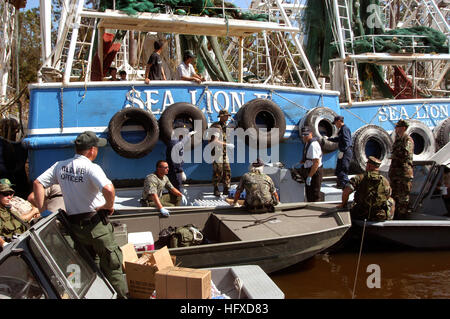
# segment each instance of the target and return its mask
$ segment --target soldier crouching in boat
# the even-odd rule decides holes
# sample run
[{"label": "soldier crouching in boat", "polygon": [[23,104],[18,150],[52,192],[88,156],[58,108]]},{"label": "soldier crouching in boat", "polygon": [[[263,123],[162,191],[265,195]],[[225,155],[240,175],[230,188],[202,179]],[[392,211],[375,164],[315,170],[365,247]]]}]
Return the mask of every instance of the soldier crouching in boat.
[{"label": "soldier crouching in boat", "polygon": [[244,205],[250,212],[257,213],[261,213],[274,211],[274,206],[279,203],[279,198],[274,183],[270,177],[262,172],[262,169],[264,165],[261,160],[257,159],[251,166],[250,171],[242,176],[241,178],[234,197],[233,205],[236,206],[241,193],[245,188],[246,194]]},{"label": "soldier crouching in boat", "polygon": [[367,161],[366,172],[351,178],[349,182],[344,189],[342,195],[342,203],[336,207],[341,208],[346,207],[348,200],[350,194],[355,190],[354,202],[350,210],[351,217],[355,219],[366,219],[370,221],[378,221],[393,220],[395,208],[395,203],[391,195],[392,191],[388,180],[378,172],[381,164],[381,161],[371,155]]}]

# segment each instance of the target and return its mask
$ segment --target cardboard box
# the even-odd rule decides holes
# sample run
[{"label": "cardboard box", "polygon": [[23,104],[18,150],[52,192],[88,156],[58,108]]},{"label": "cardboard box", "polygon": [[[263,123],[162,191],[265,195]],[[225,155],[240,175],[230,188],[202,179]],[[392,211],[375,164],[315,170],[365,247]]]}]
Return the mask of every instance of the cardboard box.
[{"label": "cardboard box", "polygon": [[168,267],[173,267],[175,258],[171,256],[166,246],[152,253],[144,253],[142,257],[138,258],[138,257],[133,244],[128,244],[121,247],[123,255],[123,267],[125,271],[130,298],[145,299],[150,298],[155,288],[155,275],[157,271],[162,270]]},{"label": "cardboard box", "polygon": [[211,296],[211,270],[206,270],[177,267],[170,267],[158,271],[155,275],[156,297],[158,299],[209,299]]},{"label": "cardboard box", "polygon": [[128,243],[130,243],[134,244],[134,246],[137,252],[148,252],[154,250],[154,240],[152,234],[152,232],[135,232],[133,233],[129,233],[128,236]]}]

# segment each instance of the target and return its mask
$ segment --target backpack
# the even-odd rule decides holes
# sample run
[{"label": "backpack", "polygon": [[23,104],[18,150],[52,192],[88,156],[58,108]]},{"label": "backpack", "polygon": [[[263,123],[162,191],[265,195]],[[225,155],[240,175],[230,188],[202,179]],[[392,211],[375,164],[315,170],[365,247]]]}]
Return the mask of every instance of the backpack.
[{"label": "backpack", "polygon": [[171,236],[175,233],[176,229],[175,227],[169,226],[169,227],[162,230],[161,231],[159,234],[158,239],[155,243],[155,248],[159,249],[160,248],[165,246],[169,247]]},{"label": "backpack", "polygon": [[170,236],[169,248],[183,247],[187,247],[201,244],[203,241],[203,235],[200,231],[194,224],[188,224],[182,227],[177,227],[174,233]]}]

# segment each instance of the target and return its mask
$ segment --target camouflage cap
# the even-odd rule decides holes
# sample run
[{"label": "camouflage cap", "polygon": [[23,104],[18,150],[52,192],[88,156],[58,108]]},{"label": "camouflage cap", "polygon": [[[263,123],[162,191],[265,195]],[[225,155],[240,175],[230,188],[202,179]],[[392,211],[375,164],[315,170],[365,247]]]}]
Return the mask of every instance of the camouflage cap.
[{"label": "camouflage cap", "polygon": [[7,192],[15,192],[11,187],[10,185],[6,184],[0,183],[0,193]]},{"label": "camouflage cap", "polygon": [[0,179],[0,184],[4,184],[10,186],[10,187],[15,186],[15,185],[11,183],[9,179],[5,178],[1,178],[3,179]]},{"label": "camouflage cap", "polygon": [[106,146],[107,142],[105,138],[98,138],[94,132],[90,131],[85,131],[77,136],[75,143],[78,149],[88,149],[94,146],[99,147],[101,147]]},{"label": "camouflage cap", "polygon": [[375,157],[373,156],[369,156],[368,160],[368,164],[369,163],[377,167],[380,167],[381,163],[381,161]]},{"label": "camouflage cap", "polygon": [[219,111],[219,116],[218,114],[219,118],[221,116],[227,115],[225,116],[231,116],[231,115],[227,110],[223,109]]},{"label": "camouflage cap", "polygon": [[264,166],[264,163],[260,160],[262,159],[257,158],[252,164],[253,167],[259,167]]},{"label": "camouflage cap", "polygon": [[408,128],[409,126],[408,122],[402,119],[401,119],[396,123],[396,127],[404,127]]}]

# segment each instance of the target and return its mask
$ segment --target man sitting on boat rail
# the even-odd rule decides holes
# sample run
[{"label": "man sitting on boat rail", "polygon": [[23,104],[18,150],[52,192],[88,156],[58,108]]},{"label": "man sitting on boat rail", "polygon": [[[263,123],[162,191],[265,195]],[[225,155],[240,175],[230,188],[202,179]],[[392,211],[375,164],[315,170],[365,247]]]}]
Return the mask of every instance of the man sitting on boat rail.
[{"label": "man sitting on boat rail", "polygon": [[246,196],[244,205],[251,213],[261,213],[274,211],[274,206],[279,203],[279,198],[274,184],[271,178],[262,172],[263,170],[264,164],[259,158],[251,165],[250,172],[244,174],[241,178],[234,197],[233,206],[236,206],[241,193],[245,188]]},{"label": "man sitting on boat rail", "polygon": [[192,81],[196,81],[194,82],[200,83],[205,80],[205,78],[197,74],[192,64],[194,60],[196,57],[191,50],[186,50],[184,53],[183,57],[183,61],[177,68],[177,76],[179,80]]},{"label": "man sitting on boat rail", "polygon": [[[163,160],[159,160],[156,165],[156,171],[153,173],[146,176],[144,183],[144,187],[141,200],[141,205],[144,207],[156,207],[164,217],[170,217],[170,212],[163,206],[180,206],[180,200],[183,205],[187,205],[187,199],[180,191],[173,186],[167,176],[169,170],[169,166],[167,162]],[[165,188],[171,193],[163,195],[163,189]]]},{"label": "man sitting on boat rail", "polygon": [[354,202],[350,210],[351,217],[355,219],[366,219],[370,221],[378,221],[393,220],[395,208],[395,203],[391,195],[391,188],[388,180],[378,172],[381,164],[380,160],[370,155],[367,162],[365,174],[360,174],[350,179],[350,181],[343,190],[342,197],[342,203],[336,207],[341,208],[345,208],[350,194],[355,190]]}]

